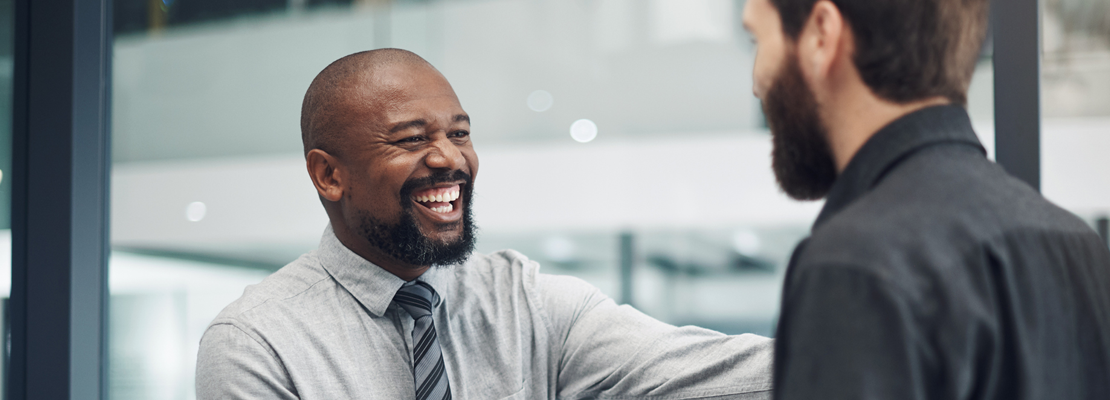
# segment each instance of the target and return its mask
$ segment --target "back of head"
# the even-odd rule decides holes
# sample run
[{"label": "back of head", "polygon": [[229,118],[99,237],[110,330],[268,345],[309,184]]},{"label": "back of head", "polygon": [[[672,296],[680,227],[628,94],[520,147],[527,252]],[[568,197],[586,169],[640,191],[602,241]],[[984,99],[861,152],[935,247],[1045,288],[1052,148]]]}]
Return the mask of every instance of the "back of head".
[{"label": "back of head", "polygon": [[300,121],[303,146],[305,154],[313,149],[318,148],[331,153],[339,148],[335,142],[339,139],[337,133],[348,110],[343,107],[345,101],[359,95],[358,91],[366,88],[366,84],[372,81],[376,72],[395,67],[435,69],[429,63],[418,55],[407,50],[391,48],[384,48],[350,54],[331,63],[314,78],[307,91],[303,100]]},{"label": "back of head", "polygon": [[[853,59],[862,79],[878,97],[897,103],[903,103],[939,96],[947,98],[955,104],[964,105],[968,88],[988,25],[989,0],[828,0],[836,5],[850,26],[855,38],[855,52]],[[817,0],[770,0],[781,15],[783,30],[787,37],[797,39]]]}]

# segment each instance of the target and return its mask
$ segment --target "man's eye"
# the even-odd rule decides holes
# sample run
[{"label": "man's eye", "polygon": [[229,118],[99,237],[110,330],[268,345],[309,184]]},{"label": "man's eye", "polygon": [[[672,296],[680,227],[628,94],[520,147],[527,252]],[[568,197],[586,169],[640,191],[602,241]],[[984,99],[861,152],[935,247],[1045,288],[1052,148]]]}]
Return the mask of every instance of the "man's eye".
[{"label": "man's eye", "polygon": [[399,140],[398,143],[414,143],[419,142],[424,140],[425,139],[421,136],[411,136],[413,137],[409,137]]},{"label": "man's eye", "polygon": [[451,132],[450,137],[455,138],[460,138],[469,136],[469,132],[464,130],[461,130],[457,131]]}]

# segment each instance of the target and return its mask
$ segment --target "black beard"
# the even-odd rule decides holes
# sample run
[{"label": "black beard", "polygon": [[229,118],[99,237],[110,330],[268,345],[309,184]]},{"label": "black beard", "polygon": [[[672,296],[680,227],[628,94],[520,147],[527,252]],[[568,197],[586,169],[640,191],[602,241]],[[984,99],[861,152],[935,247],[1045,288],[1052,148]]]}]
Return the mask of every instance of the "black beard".
[{"label": "black beard", "polygon": [[784,65],[765,97],[762,105],[773,138],[772,167],[780,188],[790,197],[799,200],[815,200],[825,197],[836,179],[837,175],[836,167],[828,141],[827,129],[819,118],[817,100],[802,76],[796,52],[790,54],[784,61]]},{"label": "black beard", "polygon": [[[452,173],[442,173],[423,178],[406,181],[401,189],[400,196],[402,209],[399,221],[395,224],[385,224],[364,212],[359,213],[359,232],[371,244],[397,260],[415,266],[443,266],[464,263],[475,248],[476,228],[472,216],[472,181],[469,175],[459,170]],[[463,208],[462,234],[457,240],[449,242],[440,242],[432,240],[422,233],[417,225],[412,207],[411,194],[415,188],[429,186],[437,183],[457,181],[464,180],[465,184],[461,185],[461,195]]]}]

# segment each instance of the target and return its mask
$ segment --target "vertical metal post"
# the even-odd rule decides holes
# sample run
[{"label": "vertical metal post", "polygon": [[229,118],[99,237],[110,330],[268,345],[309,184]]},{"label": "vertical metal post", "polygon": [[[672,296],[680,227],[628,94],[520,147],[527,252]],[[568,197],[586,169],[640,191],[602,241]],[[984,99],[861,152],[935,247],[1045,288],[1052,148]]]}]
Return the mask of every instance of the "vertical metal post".
[{"label": "vertical metal post", "polygon": [[17,0],[15,6],[15,56],[13,108],[12,233],[11,358],[7,391],[10,399],[98,399],[106,397],[106,337],[109,137],[108,126],[111,36],[110,0]]},{"label": "vertical metal post", "polygon": [[[2,308],[2,329],[0,329],[0,345],[4,345],[0,352],[0,356],[2,356],[2,360],[0,360],[0,377],[7,377],[10,369],[10,353],[9,349],[10,339],[10,299],[0,299],[0,308]],[[8,399],[7,380],[3,378],[3,391],[0,395],[1,399]]]},{"label": "vertical metal post", "polygon": [[1040,6],[1038,0],[1008,0],[1004,2],[995,0],[991,7],[993,31],[994,102],[996,159],[1008,172],[1031,185],[1036,190],[1040,191],[1040,141],[1041,123],[1040,90],[1041,42]]},{"label": "vertical metal post", "polygon": [[633,302],[633,280],[634,256],[634,237],[632,233],[626,231],[620,233],[619,240],[620,264],[621,304],[627,304],[631,305]]}]

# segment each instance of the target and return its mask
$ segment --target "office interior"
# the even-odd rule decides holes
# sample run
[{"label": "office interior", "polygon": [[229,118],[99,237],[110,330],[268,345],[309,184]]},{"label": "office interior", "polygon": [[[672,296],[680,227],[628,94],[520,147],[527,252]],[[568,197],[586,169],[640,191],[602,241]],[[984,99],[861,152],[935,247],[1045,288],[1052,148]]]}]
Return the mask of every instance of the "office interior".
[{"label": "office interior", "polygon": [[[192,400],[197,344],[209,321],[248,286],[315,247],[328,221],[304,168],[299,131],[300,101],[311,79],[330,62],[348,53],[395,46],[419,53],[448,78],[470,116],[481,169],[475,184],[475,215],[479,228],[478,252],[515,249],[540,263],[544,272],[582,277],[611,297],[674,325],[694,324],[732,334],[750,332],[773,337],[784,268],[795,244],[805,236],[823,203],[791,201],[777,188],[770,167],[771,138],[750,85],[754,45],[739,23],[745,0],[115,0],[112,4],[109,230],[106,390],[109,399]],[[1110,205],[1110,2],[1099,0],[1041,0],[1040,6],[1040,189],[1048,199],[1082,217],[1105,236]],[[14,0],[0,0],[0,241],[0,296],[11,289],[12,124],[14,75]],[[995,84],[991,37],[986,43],[970,87],[968,110],[980,139],[994,158]]]}]

